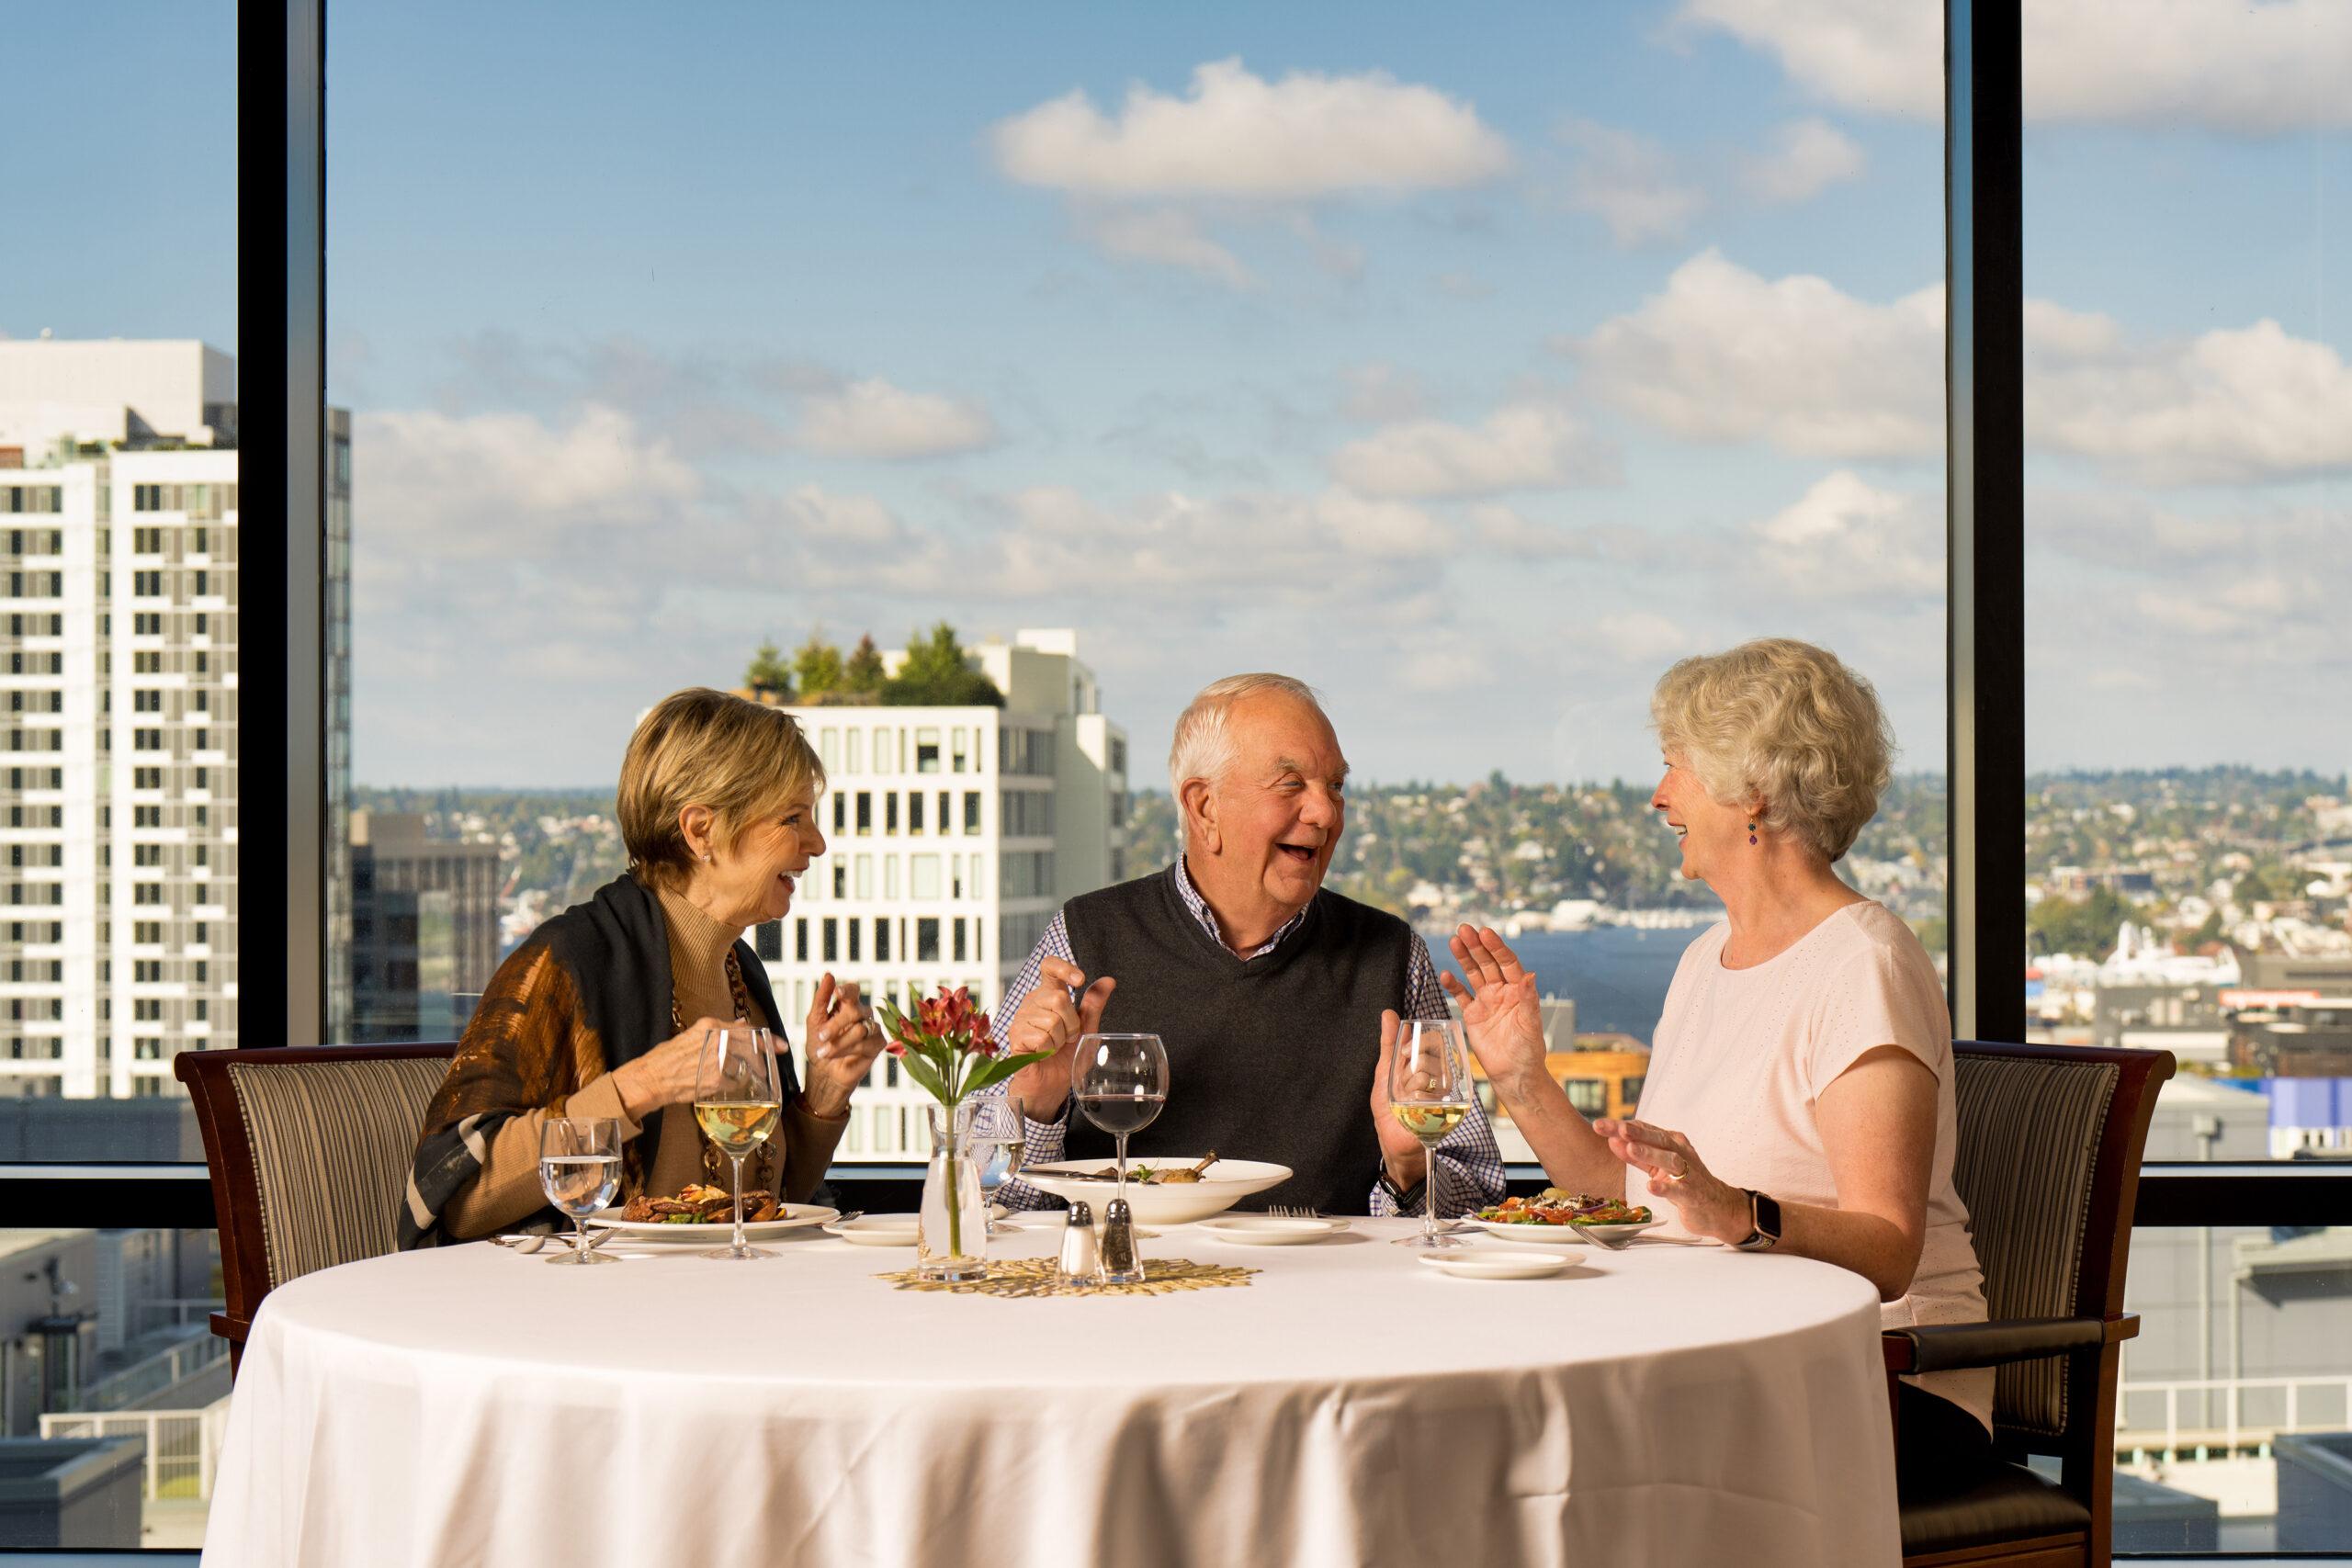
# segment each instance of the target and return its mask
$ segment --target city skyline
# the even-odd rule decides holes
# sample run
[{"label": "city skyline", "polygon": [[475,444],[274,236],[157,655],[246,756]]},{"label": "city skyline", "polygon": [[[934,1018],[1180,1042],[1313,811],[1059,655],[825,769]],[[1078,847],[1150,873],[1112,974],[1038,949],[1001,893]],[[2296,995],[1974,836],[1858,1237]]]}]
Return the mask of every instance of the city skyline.
[{"label": "city skyline", "polygon": [[[1821,0],[1799,29],[1737,0],[1619,12],[1511,10],[1512,58],[1396,15],[1100,17],[1049,7],[1018,28],[944,16],[918,34],[858,18],[726,13],[734,43],[611,8],[476,17],[453,60],[442,8],[339,7],[330,66],[330,395],[355,412],[355,777],[372,784],[584,786],[608,779],[635,714],[674,685],[733,682],[757,643],[954,621],[967,639],[1074,625],[1137,743],[1136,783],[1159,782],[1162,736],[1191,690],[1236,664],[1289,669],[1322,687],[1365,777],[1643,778],[1647,686],[1671,658],[1770,632],[1828,642],[1882,686],[1911,772],[1942,767],[1941,164],[1936,31],[1864,28],[1855,6]],[[2205,40],[2194,95],[2117,28],[2120,6],[2028,6],[2029,762],[2037,770],[2224,763],[2343,770],[2352,719],[2325,708],[2278,723],[2273,671],[2352,674],[2352,649],[2326,610],[2352,584],[2335,552],[2352,436],[2343,256],[2324,241],[2345,205],[2345,112],[2312,74],[2345,25],[2314,6],[2181,4],[2174,20]],[[80,277],[8,249],[29,289],[0,306],[0,332],[233,336],[232,265],[161,295],[132,296],[115,259]],[[43,186],[95,232],[128,220]],[[156,11],[140,44],[202,28]]]}]

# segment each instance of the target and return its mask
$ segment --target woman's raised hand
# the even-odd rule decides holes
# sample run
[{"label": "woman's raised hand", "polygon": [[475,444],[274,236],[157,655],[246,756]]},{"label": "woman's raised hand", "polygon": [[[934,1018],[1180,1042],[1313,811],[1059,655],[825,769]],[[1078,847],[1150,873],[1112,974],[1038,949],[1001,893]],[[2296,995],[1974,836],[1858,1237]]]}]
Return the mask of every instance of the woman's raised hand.
[{"label": "woman's raised hand", "polygon": [[809,1077],[803,1098],[811,1113],[830,1118],[842,1114],[855,1089],[863,1083],[886,1042],[880,1024],[871,1017],[856,982],[839,984],[829,971],[818,982],[804,1034]]},{"label": "woman's raised hand", "polygon": [[1440,984],[1460,1003],[1469,1043],[1498,1093],[1512,1097],[1528,1075],[1545,1076],[1545,1048],[1536,980],[1495,931],[1463,925],[1448,944],[1468,982],[1467,987],[1450,972],[1440,972]]},{"label": "woman's raised hand", "polygon": [[695,1094],[707,1032],[739,1026],[723,1020],[705,1016],[689,1024],[683,1032],[613,1071],[613,1085],[631,1118],[640,1122],[655,1110],[691,1101]]},{"label": "woman's raised hand", "polygon": [[[1608,1141],[1611,1150],[1632,1169],[1646,1175],[1650,1194],[1673,1204],[1684,1231],[1733,1244],[1746,1240],[1754,1227],[1747,1191],[1724,1182],[1709,1171],[1685,1134],[1637,1121],[1603,1118],[1593,1122],[1593,1131]],[[1632,1182],[1628,1180],[1628,1199],[1634,1199]]]}]

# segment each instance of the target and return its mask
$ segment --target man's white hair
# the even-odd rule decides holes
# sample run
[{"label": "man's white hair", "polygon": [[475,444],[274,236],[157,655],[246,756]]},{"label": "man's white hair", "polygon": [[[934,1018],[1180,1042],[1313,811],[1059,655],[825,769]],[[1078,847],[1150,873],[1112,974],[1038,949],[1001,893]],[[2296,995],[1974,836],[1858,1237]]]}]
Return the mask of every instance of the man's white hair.
[{"label": "man's white hair", "polygon": [[1216,784],[1234,763],[1236,749],[1229,724],[1230,711],[1244,699],[1269,693],[1285,695],[1304,704],[1329,721],[1315,690],[1305,682],[1278,673],[1260,672],[1228,676],[1209,683],[1198,693],[1176,721],[1169,762],[1170,788],[1178,800],[1182,827],[1182,792],[1186,782],[1196,777]]}]

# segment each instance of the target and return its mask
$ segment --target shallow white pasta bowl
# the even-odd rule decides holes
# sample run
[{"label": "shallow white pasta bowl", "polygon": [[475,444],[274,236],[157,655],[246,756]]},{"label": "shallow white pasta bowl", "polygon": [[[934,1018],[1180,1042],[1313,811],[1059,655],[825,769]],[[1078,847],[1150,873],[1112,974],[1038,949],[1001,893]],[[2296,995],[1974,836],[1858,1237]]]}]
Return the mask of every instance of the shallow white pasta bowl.
[{"label": "shallow white pasta bowl", "polygon": [[[1187,1170],[1197,1163],[1198,1156],[1164,1156],[1130,1159],[1126,1195],[1134,1220],[1142,1224],[1169,1225],[1183,1224],[1221,1213],[1241,1199],[1277,1186],[1294,1174],[1288,1167],[1269,1162],[1220,1159],[1208,1166],[1199,1182],[1171,1183],[1138,1180],[1134,1174],[1140,1167],[1155,1171]],[[1058,1198],[1089,1202],[1099,1220],[1117,1190],[1116,1181],[1101,1177],[1110,1161],[1063,1161],[1023,1168],[1015,1179]]]}]

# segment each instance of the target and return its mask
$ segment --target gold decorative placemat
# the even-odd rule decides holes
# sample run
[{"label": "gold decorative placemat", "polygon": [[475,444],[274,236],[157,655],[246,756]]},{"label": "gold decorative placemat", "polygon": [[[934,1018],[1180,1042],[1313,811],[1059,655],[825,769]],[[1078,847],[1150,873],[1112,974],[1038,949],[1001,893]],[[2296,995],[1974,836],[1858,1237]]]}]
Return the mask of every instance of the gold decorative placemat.
[{"label": "gold decorative placemat", "polygon": [[876,1276],[903,1290],[990,1295],[1003,1298],[1024,1297],[1117,1295],[1121,1296],[1155,1295],[1246,1284],[1257,1269],[1227,1265],[1205,1265],[1183,1259],[1146,1259],[1147,1279],[1140,1283],[1104,1285],[1069,1285],[1059,1280],[1057,1259],[1047,1258],[989,1261],[985,1278],[958,1281],[926,1280],[914,1269]]}]

